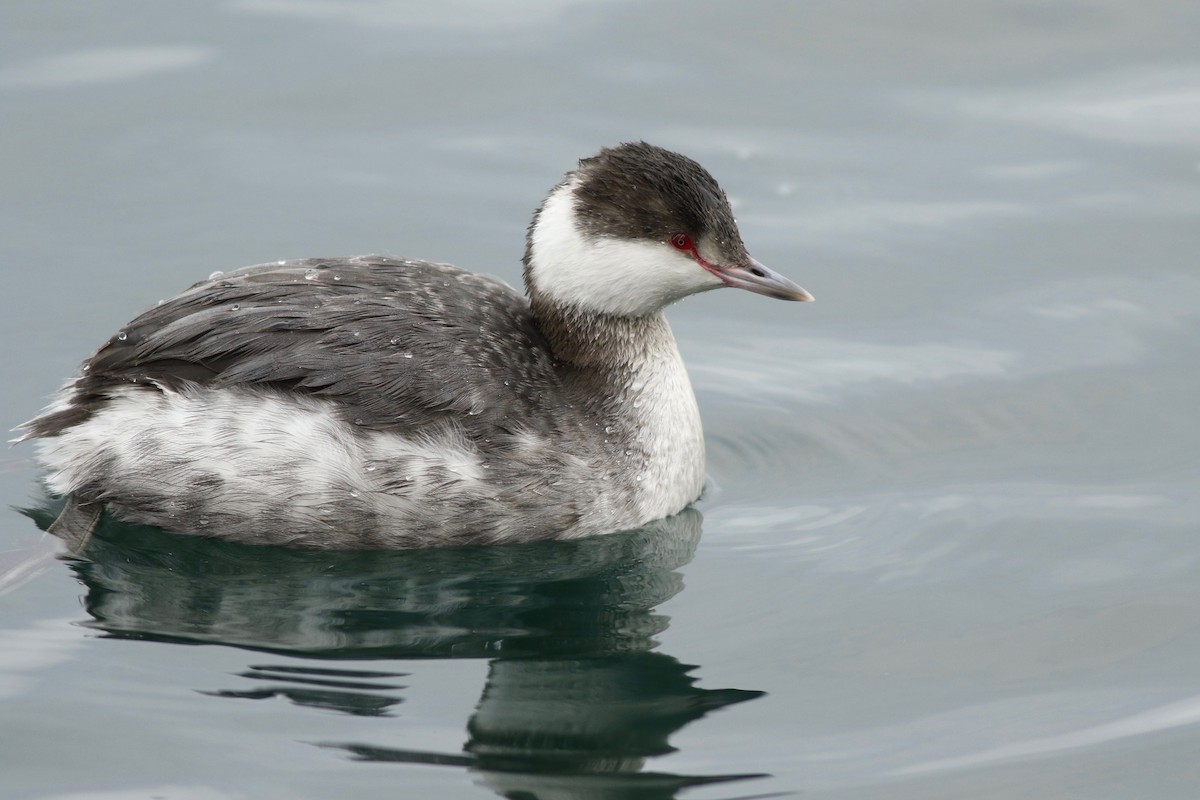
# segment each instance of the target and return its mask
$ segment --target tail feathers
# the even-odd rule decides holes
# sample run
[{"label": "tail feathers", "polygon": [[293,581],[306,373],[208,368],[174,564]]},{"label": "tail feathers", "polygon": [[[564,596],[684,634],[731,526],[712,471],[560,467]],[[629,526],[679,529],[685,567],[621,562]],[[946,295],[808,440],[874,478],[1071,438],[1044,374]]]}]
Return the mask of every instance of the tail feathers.
[{"label": "tail feathers", "polygon": [[9,442],[15,444],[32,439],[53,437],[61,434],[68,429],[89,419],[95,411],[100,396],[93,397],[89,403],[90,394],[84,391],[80,385],[82,378],[78,375],[69,380],[57,393],[50,404],[35,417],[15,427],[11,430],[20,434]]},{"label": "tail feathers", "polygon": [[20,432],[18,436],[9,441],[14,445],[31,439],[53,437],[59,435],[67,429],[85,421],[92,415],[92,410],[76,405],[68,405],[64,406],[56,404],[38,416],[13,428],[13,432]]}]

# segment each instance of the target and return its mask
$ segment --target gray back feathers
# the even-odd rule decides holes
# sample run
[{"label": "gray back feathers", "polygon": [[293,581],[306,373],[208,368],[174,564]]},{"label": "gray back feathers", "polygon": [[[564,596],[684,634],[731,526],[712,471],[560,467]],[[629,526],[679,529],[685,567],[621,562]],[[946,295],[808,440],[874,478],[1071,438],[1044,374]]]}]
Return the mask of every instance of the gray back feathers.
[{"label": "gray back feathers", "polygon": [[108,386],[133,382],[177,388],[187,382],[214,387],[248,386],[304,393],[336,401],[349,423],[372,429],[409,432],[451,417],[479,433],[506,428],[510,414],[519,416],[523,428],[551,434],[554,425],[544,412],[565,405],[549,349],[532,320],[526,299],[500,281],[442,264],[369,256],[352,258],[298,260],[245,268],[204,281],[138,316],[89,359],[75,385],[75,404],[28,423],[31,437],[53,436],[84,420],[105,402]]}]

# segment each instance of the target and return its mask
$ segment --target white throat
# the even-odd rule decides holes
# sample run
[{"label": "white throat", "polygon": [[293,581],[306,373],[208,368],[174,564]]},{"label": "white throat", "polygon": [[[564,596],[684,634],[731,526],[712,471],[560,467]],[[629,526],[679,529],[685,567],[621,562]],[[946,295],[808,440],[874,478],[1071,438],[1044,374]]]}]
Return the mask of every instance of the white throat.
[{"label": "white throat", "polygon": [[556,302],[595,312],[621,316],[644,316],[655,313],[670,304],[691,294],[721,287],[723,282],[702,268],[690,257],[661,242],[589,235],[582,232],[577,219],[575,189],[580,179],[573,177],[553,191],[542,206],[531,235],[529,271],[532,285],[543,294]]}]

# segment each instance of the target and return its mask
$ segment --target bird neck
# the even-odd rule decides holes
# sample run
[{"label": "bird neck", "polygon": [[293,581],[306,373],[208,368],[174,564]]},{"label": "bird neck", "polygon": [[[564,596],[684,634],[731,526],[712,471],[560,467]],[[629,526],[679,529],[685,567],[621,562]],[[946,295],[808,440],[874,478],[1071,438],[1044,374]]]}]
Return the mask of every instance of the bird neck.
[{"label": "bird neck", "polygon": [[552,303],[534,293],[531,304],[534,317],[559,364],[559,374],[574,403],[595,426],[614,464],[624,465],[643,521],[659,518],[697,499],[704,484],[704,443],[699,411],[687,373],[668,323],[661,311],[647,316],[617,316],[584,311]]},{"label": "bird neck", "polygon": [[599,313],[559,303],[535,291],[530,300],[533,316],[559,362],[581,370],[632,373],[680,361],[675,339],[664,315],[660,312],[642,316],[624,316]]}]

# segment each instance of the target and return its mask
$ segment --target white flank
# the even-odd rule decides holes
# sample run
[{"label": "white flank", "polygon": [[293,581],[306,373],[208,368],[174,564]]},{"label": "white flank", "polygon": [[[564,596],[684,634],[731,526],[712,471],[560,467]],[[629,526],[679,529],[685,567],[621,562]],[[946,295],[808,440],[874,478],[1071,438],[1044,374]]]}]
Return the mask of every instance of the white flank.
[{"label": "white flank", "polygon": [[[139,493],[159,494],[169,503],[215,475],[225,482],[223,512],[252,516],[261,511],[265,499],[291,498],[297,515],[317,514],[326,506],[344,502],[349,492],[385,512],[395,514],[433,499],[449,503],[479,493],[484,472],[478,454],[453,430],[445,429],[415,438],[377,431],[359,437],[330,402],[311,398],[229,388],[174,391],[132,386],[113,389],[111,402],[89,420],[66,430],[61,436],[39,441],[40,459],[51,469],[46,482],[54,493],[71,493],[103,473],[106,486],[134,486]],[[384,489],[400,480],[406,486],[402,496]]]}]

